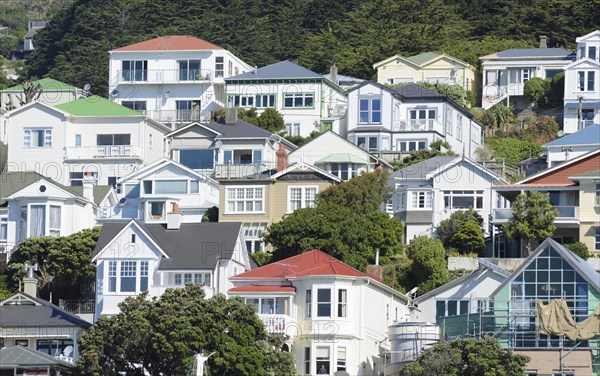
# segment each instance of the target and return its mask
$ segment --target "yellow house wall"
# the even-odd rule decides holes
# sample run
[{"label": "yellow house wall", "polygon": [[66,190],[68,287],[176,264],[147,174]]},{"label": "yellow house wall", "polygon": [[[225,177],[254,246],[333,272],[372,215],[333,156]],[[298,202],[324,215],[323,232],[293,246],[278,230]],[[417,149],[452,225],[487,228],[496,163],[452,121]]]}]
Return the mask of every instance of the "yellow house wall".
[{"label": "yellow house wall", "polygon": [[[220,191],[219,206],[219,222],[241,222],[245,223],[254,222],[266,222],[271,223],[270,218],[271,203],[270,200],[272,185],[268,182],[259,182],[245,181],[229,182],[221,181],[219,191]],[[263,198],[264,212],[262,213],[243,214],[227,213],[226,210],[227,187],[264,187]]]},{"label": "yellow house wall", "polygon": [[600,223],[600,206],[597,206],[595,201],[596,197],[596,183],[592,182],[586,182],[582,181],[580,184],[579,199],[580,241],[586,244],[589,250],[597,252],[600,252],[600,249],[595,249],[595,232],[596,228]]},{"label": "yellow house wall", "polygon": [[289,202],[288,193],[289,187],[317,187],[317,193],[320,193],[332,185],[329,181],[279,181],[271,187],[272,196],[271,194],[271,217],[274,223],[278,222],[287,215],[289,215],[288,208],[288,200]]}]

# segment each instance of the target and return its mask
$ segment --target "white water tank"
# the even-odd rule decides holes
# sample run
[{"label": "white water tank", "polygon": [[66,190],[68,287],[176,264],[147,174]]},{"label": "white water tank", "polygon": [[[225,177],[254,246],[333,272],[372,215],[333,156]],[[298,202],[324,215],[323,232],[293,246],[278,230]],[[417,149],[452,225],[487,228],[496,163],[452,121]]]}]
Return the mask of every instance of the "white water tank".
[{"label": "white water tank", "polygon": [[389,337],[391,345],[391,363],[401,363],[413,361],[425,350],[437,343],[440,339],[440,327],[434,323],[422,322],[400,322],[394,324],[389,327]]}]

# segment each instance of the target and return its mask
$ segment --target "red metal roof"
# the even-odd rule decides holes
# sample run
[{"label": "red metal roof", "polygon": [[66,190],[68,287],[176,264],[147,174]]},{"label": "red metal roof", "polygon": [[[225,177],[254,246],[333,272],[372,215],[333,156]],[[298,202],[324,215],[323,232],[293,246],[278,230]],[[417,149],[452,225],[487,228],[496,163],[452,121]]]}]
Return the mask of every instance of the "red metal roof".
[{"label": "red metal roof", "polygon": [[228,290],[229,293],[271,293],[295,293],[295,288],[288,286],[267,286],[261,285],[263,286],[248,285],[250,286],[245,286],[235,287]]},{"label": "red metal roof", "polygon": [[308,252],[266,265],[250,271],[236,275],[231,278],[281,278],[307,276],[343,276],[364,277],[368,275],[357,270],[329,255],[319,250],[313,250]]},{"label": "red metal roof", "polygon": [[174,36],[164,36],[118,48],[111,51],[142,51],[169,50],[174,51],[197,50],[206,50],[223,49],[222,47],[193,36],[176,35]]}]

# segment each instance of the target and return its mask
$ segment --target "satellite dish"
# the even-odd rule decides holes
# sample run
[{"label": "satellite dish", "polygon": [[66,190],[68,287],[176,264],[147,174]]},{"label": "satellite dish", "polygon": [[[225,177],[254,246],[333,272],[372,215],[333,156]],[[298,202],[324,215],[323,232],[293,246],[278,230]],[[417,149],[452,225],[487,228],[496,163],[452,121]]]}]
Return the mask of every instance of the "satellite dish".
[{"label": "satellite dish", "polygon": [[564,132],[565,131],[561,130],[557,133],[557,135],[559,138],[563,136],[564,136]]},{"label": "satellite dish", "polygon": [[69,345],[70,346],[66,346],[63,350],[63,355],[66,357],[70,357],[73,352],[74,349],[73,346]]},{"label": "satellite dish", "polygon": [[110,95],[113,97],[117,96],[118,95],[118,91],[119,90],[115,89],[111,91]]},{"label": "satellite dish", "polygon": [[125,206],[127,202],[127,198],[125,197],[124,197],[120,199],[118,203],[118,206],[121,207]]},{"label": "satellite dish", "polygon": [[86,83],[83,88],[84,91],[89,91],[91,89],[91,85],[88,83]]}]

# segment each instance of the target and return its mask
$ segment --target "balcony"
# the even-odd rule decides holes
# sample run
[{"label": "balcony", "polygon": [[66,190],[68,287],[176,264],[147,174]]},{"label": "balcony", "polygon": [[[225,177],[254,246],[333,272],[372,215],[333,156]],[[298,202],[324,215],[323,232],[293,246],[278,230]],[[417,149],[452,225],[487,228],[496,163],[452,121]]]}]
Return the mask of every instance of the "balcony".
[{"label": "balcony", "polygon": [[129,159],[134,158],[138,159],[142,156],[140,147],[133,145],[97,145],[99,146],[79,147],[65,147],[65,159],[68,160],[93,159],[110,159],[127,158]]},{"label": "balcony", "polygon": [[[557,224],[579,224],[579,220],[578,215],[579,215],[579,211],[577,206],[555,206],[553,207],[559,211],[554,221]],[[493,216],[493,224],[500,224],[507,223],[511,218],[513,213],[512,209],[495,209]]]},{"label": "balcony", "polygon": [[59,302],[59,307],[68,312],[75,314],[93,314],[95,311],[95,299],[81,300],[63,300],[62,298]]},{"label": "balcony", "polygon": [[271,164],[267,164],[263,162],[258,164],[243,163],[223,164],[219,164],[215,165],[215,178],[220,179],[232,179],[245,177],[251,175],[258,174],[271,168],[275,168],[275,166]]},{"label": "balcony", "polygon": [[416,132],[437,131],[441,133],[443,128],[441,124],[437,121],[433,119],[413,119],[406,121],[394,121],[392,125],[392,131],[411,132]]},{"label": "balcony", "polygon": [[258,314],[259,318],[263,321],[266,331],[270,334],[285,334],[286,330],[286,325],[289,325],[291,321],[290,317],[286,315],[268,314]]},{"label": "balcony", "polygon": [[212,111],[203,110],[191,110],[152,110],[138,111],[141,113],[156,121],[164,123],[189,123],[195,121],[210,121],[212,116]]},{"label": "balcony", "polygon": [[121,70],[117,71],[117,83],[159,84],[166,84],[171,83],[186,84],[211,83],[213,79],[213,72],[209,69],[163,69],[159,70]]}]

